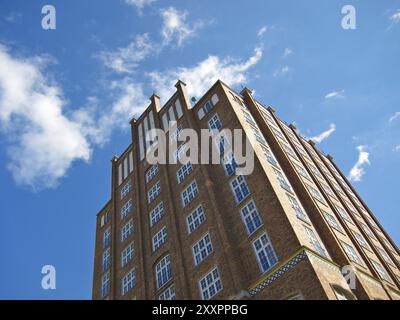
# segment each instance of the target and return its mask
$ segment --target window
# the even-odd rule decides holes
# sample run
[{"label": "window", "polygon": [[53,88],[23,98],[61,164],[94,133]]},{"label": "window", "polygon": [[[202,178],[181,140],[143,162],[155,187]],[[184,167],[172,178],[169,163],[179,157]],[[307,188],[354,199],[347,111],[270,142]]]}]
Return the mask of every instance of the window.
[{"label": "window", "polygon": [[150,216],[150,227],[151,227],[157,223],[164,215],[165,214],[163,202],[160,202],[150,213],[149,218]]},{"label": "window", "polygon": [[160,181],[158,181],[148,192],[148,203],[150,203],[156,199],[160,194],[161,192],[161,188]]},{"label": "window", "polygon": [[104,272],[108,269],[110,268],[111,264],[111,252],[109,247],[108,249],[103,252],[102,259],[102,272]]},{"label": "window", "polygon": [[396,252],[393,247],[390,243],[386,238],[381,238],[385,245],[388,249],[394,252]]},{"label": "window", "polygon": [[372,263],[375,269],[379,275],[381,279],[385,280],[389,282],[392,282],[391,278],[389,276],[383,266],[379,263],[371,259],[371,263]]},{"label": "window", "polygon": [[249,112],[248,112],[242,108],[242,112],[244,116],[245,117],[247,122],[253,126],[257,126],[256,121],[255,123],[254,119]]},{"label": "window", "polygon": [[326,257],[326,253],[322,246],[319,242],[315,235],[313,230],[305,226],[304,225],[305,231],[309,239],[310,244],[311,244],[317,253],[325,257]]},{"label": "window", "polygon": [[218,130],[222,128],[222,124],[219,117],[217,113],[215,113],[210,119],[208,122],[208,126],[210,130]]},{"label": "window", "polygon": [[352,246],[342,241],[340,241],[344,250],[351,261],[352,261],[360,265],[364,265],[363,264],[362,260],[361,260],[356,252]]},{"label": "window", "polygon": [[132,188],[132,184],[131,181],[128,181],[122,188],[120,192],[120,198],[122,199],[129,193]]},{"label": "window", "polygon": [[111,231],[110,227],[104,231],[103,236],[103,248],[105,248],[109,246],[111,242]]},{"label": "window", "polygon": [[185,144],[181,144],[178,148],[175,154],[175,159],[180,162],[180,160],[184,154],[188,151],[188,147],[187,143],[183,143]]},{"label": "window", "polygon": [[275,174],[279,182],[281,187],[286,190],[290,192],[292,192],[292,189],[290,185],[286,180],[283,175],[280,171],[274,168]]},{"label": "window", "polygon": [[156,266],[155,269],[156,276],[157,288],[159,289],[163,286],[170,280],[172,279],[172,273],[170,257],[169,255],[168,255],[163,258],[160,261]]},{"label": "window", "polygon": [[262,146],[262,149],[265,156],[270,164],[275,165],[273,166],[277,166],[277,162],[276,160],[269,149],[265,147]]},{"label": "window", "polygon": [[177,125],[176,130],[171,134],[170,135],[170,142],[171,144],[176,142],[180,135],[183,129],[182,125]]},{"label": "window", "polygon": [[337,199],[336,195],[334,194],[332,190],[327,184],[323,183],[321,183],[322,186],[326,193],[330,196],[336,199]]},{"label": "window", "polygon": [[195,266],[199,265],[200,263],[212,253],[213,249],[210,236],[208,233],[202,237],[199,241],[192,246],[192,250]]},{"label": "window", "polygon": [[186,207],[198,194],[198,187],[196,181],[193,181],[181,194],[181,196],[183,207]]},{"label": "window", "polygon": [[159,295],[159,300],[176,300],[176,296],[175,287],[176,286],[172,285],[164,291]]},{"label": "window", "polygon": [[109,271],[103,275],[101,279],[101,294],[102,298],[106,297],[109,293],[110,289],[110,273]]},{"label": "window", "polygon": [[248,235],[250,235],[254,233],[258,228],[262,226],[262,221],[256,206],[253,200],[252,200],[248,203],[240,210],[241,214],[242,220],[246,228]]},{"label": "window", "polygon": [[127,273],[122,279],[122,286],[121,284],[122,290],[122,295],[124,295],[127,293],[135,286],[136,282],[136,273],[135,269],[133,269]]},{"label": "window", "polygon": [[292,157],[297,160],[298,160],[298,158],[296,154],[294,152],[292,148],[285,144],[282,144],[282,146],[285,152]]},{"label": "window", "polygon": [[193,167],[191,163],[189,162],[185,163],[187,164],[182,165],[178,171],[177,170],[176,176],[177,174],[177,179],[178,183],[184,182],[182,181],[193,172]]},{"label": "window", "polygon": [[374,239],[376,239],[375,235],[372,232],[370,228],[366,225],[362,223],[360,223],[361,226],[365,233],[370,237]]},{"label": "window", "polygon": [[215,138],[213,139],[220,153],[220,155],[223,155],[226,149],[227,150],[228,150],[230,145],[230,141],[227,137],[226,133],[223,131],[221,131],[219,135]]},{"label": "window", "polygon": [[352,232],[355,237],[357,241],[360,245],[361,246],[366,249],[369,250],[370,250],[370,248],[365,239],[362,235],[357,232],[352,230]]},{"label": "window", "polygon": [[123,220],[129,213],[132,209],[133,205],[133,203],[132,199],[128,200],[121,208],[121,220]]},{"label": "window", "polygon": [[123,241],[129,237],[129,236],[133,231],[133,220],[131,219],[122,227],[121,232],[121,241]]},{"label": "window", "polygon": [[336,296],[337,300],[355,300],[354,296],[351,293],[344,289],[336,285],[333,285],[332,288]]},{"label": "window", "polygon": [[167,228],[165,227],[163,227],[159,232],[154,235],[152,240],[153,248],[153,252],[154,252],[164,244],[167,240]]},{"label": "window", "polygon": [[225,171],[228,176],[230,176],[234,174],[236,169],[238,166],[238,165],[233,155],[233,153],[230,153],[230,154],[223,158],[222,161]]},{"label": "window", "polygon": [[256,139],[256,140],[262,144],[266,145],[267,144],[265,139],[262,135],[258,129],[252,126],[251,128]]},{"label": "window", "polygon": [[280,130],[276,129],[277,128],[272,128],[274,133],[275,133],[275,135],[284,141],[286,141],[285,137],[283,135]]},{"label": "window", "polygon": [[188,214],[187,220],[188,232],[189,234],[196,230],[205,220],[205,214],[202,205],[199,205],[189,216]]},{"label": "window", "polygon": [[110,219],[110,214],[108,210],[104,215],[104,223],[106,224]]},{"label": "window", "polygon": [[278,261],[271,243],[267,235],[265,233],[262,235],[257,239],[253,242],[253,246],[260,268],[261,272],[264,273],[271,269]]},{"label": "window", "polygon": [[156,165],[153,165],[147,170],[146,175],[146,183],[148,183],[157,175],[158,171],[158,165],[154,164]]},{"label": "window", "polygon": [[336,219],[333,215],[327,212],[323,211],[323,213],[327,221],[331,227],[341,232],[343,232],[343,230],[342,228]]},{"label": "window", "polygon": [[335,206],[341,217],[351,223],[353,223],[352,220],[346,210],[341,207],[336,205],[337,206]]},{"label": "window", "polygon": [[291,206],[296,213],[296,214],[298,218],[307,222],[309,222],[309,218],[308,217],[303,211],[300,206],[298,202],[294,197],[289,194],[287,194],[288,199],[291,205]]},{"label": "window", "polygon": [[297,171],[300,175],[307,179],[311,179],[310,178],[308,174],[304,168],[303,167],[296,164],[294,164]]},{"label": "window", "polygon": [[379,247],[377,247],[377,249],[382,258],[388,263],[392,265],[394,265],[393,261],[391,259],[387,253],[386,251]]},{"label": "window", "polygon": [[324,204],[326,204],[324,199],[322,197],[320,193],[316,189],[311,186],[307,185],[309,191],[314,198]]},{"label": "window", "polygon": [[250,191],[247,184],[245,179],[244,176],[237,176],[230,182],[231,188],[235,198],[236,203],[238,204],[242,202],[249,194],[250,196]]},{"label": "window", "polygon": [[204,106],[203,108],[205,113],[207,113],[211,111],[213,107],[213,105],[211,101],[207,101]]},{"label": "window", "polygon": [[128,262],[132,260],[134,256],[135,252],[134,247],[134,243],[132,242],[122,251],[121,256],[121,266],[123,267],[128,264]]},{"label": "window", "polygon": [[318,169],[312,164],[308,162],[307,163],[307,164],[310,169],[313,173],[315,175],[319,177],[323,177],[322,176]]},{"label": "window", "polygon": [[211,271],[199,281],[199,286],[202,300],[208,300],[212,298],[219,293],[223,289],[222,284],[222,283],[219,272],[217,267],[216,267]]}]

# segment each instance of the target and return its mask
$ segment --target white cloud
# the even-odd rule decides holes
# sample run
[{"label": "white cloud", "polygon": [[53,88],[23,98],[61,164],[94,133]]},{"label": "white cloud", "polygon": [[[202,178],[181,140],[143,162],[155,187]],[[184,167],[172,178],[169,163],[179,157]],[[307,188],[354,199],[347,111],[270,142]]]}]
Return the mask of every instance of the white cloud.
[{"label": "white cloud", "polygon": [[174,69],[159,72],[158,70],[147,74],[150,77],[152,86],[161,97],[165,99],[173,93],[175,83],[178,78],[187,83],[188,89],[189,96],[201,97],[214,82],[220,79],[230,85],[244,84],[247,79],[246,75],[248,70],[259,62],[262,56],[262,48],[256,47],[253,55],[245,61],[239,62],[229,57],[222,59],[217,56],[210,56],[193,67],[181,67]]},{"label": "white cloud", "polygon": [[339,90],[341,91],[334,91],[329,93],[325,95],[325,99],[342,98],[346,97],[344,95],[344,90]]},{"label": "white cloud", "polygon": [[144,34],[136,36],[134,40],[130,43],[126,47],[120,48],[114,51],[104,51],[100,52],[97,56],[102,60],[105,66],[118,73],[131,73],[135,70],[138,65],[138,63],[142,61],[155,51],[155,47],[149,38],[148,34]]},{"label": "white cloud", "polygon": [[351,170],[348,176],[349,181],[354,181],[356,182],[361,181],[362,178],[365,173],[364,166],[366,165],[370,165],[369,156],[369,152],[366,151],[366,146],[362,145],[361,145],[357,147],[359,154],[358,160]]},{"label": "white cloud", "polygon": [[273,74],[274,77],[278,77],[285,76],[290,70],[291,69],[287,66],[285,66],[280,69],[276,70]]},{"label": "white cloud", "polygon": [[285,48],[284,50],[283,57],[287,57],[293,54],[293,50],[289,48]]},{"label": "white cloud", "polygon": [[81,129],[80,124],[68,118],[63,110],[66,104],[60,88],[49,81],[43,73],[43,69],[46,63],[43,58],[37,57],[30,59],[20,58],[12,55],[4,46],[0,45],[0,120],[2,133],[7,137],[9,162],[7,166],[17,184],[28,185],[34,189],[38,189],[56,186],[59,179],[64,176],[74,161],[79,160],[89,161],[91,154],[91,149],[87,140]]},{"label": "white cloud", "polygon": [[396,112],[390,117],[389,122],[390,123],[391,123],[396,120],[396,119],[400,117],[400,112]]},{"label": "white cloud", "polygon": [[149,5],[158,0],[125,0],[125,2],[126,4],[134,6],[140,10],[144,8],[144,7]]},{"label": "white cloud", "polygon": [[266,26],[261,27],[258,32],[257,35],[258,37],[262,37],[268,30],[268,26],[264,25]]},{"label": "white cloud", "polygon": [[398,9],[397,12],[396,12],[389,17],[390,20],[394,23],[399,23],[400,21],[400,9]]},{"label": "white cloud", "polygon": [[18,12],[11,12],[6,16],[5,15],[4,20],[9,23],[16,23],[20,21],[22,17],[22,13]]},{"label": "white cloud", "polygon": [[188,15],[187,11],[179,11],[173,7],[168,7],[170,8],[160,10],[160,14],[163,20],[163,24],[161,30],[161,34],[163,38],[163,45],[169,44],[173,41],[176,41],[177,45],[180,46],[187,40],[195,35],[197,31],[205,25],[204,21],[199,20],[195,22],[191,25],[186,21]]},{"label": "white cloud", "polygon": [[308,138],[316,143],[320,143],[324,140],[328,138],[334,131],[335,133],[336,128],[335,124],[330,124],[330,128],[318,135],[310,138]]},{"label": "white cloud", "polygon": [[393,149],[394,152],[399,152],[400,150],[400,144],[398,145],[396,145]]}]

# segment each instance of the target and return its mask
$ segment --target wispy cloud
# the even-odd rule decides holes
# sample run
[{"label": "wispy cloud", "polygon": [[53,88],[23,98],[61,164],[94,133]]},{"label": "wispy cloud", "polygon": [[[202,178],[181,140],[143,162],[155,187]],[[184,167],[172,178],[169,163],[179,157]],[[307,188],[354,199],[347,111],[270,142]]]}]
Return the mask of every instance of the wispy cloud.
[{"label": "wispy cloud", "polygon": [[399,8],[396,12],[391,15],[390,15],[389,19],[394,23],[399,23],[400,21],[400,10]]},{"label": "wispy cloud", "polygon": [[320,134],[313,137],[308,138],[308,139],[313,141],[316,143],[320,143],[329,137],[332,133],[336,131],[336,127],[335,124],[330,124],[330,128]]},{"label": "wispy cloud", "polygon": [[154,43],[150,39],[148,34],[145,34],[136,36],[134,40],[125,47],[119,48],[113,51],[102,51],[96,56],[102,60],[105,66],[118,73],[131,73],[135,70],[138,65],[138,63],[142,61],[146,58],[156,50]]},{"label": "wispy cloud", "polygon": [[365,165],[370,165],[369,156],[369,152],[366,151],[366,147],[365,145],[361,145],[357,147],[357,149],[359,153],[358,159],[357,161],[351,170],[347,178],[351,181],[357,182],[361,181],[365,173],[364,169]]},{"label": "wispy cloud", "polygon": [[172,92],[176,79],[180,79],[188,84],[188,94],[198,97],[205,93],[209,86],[219,79],[223,80],[227,83],[232,86],[245,83],[247,79],[247,71],[259,62],[262,56],[262,48],[256,47],[253,55],[243,62],[239,62],[229,57],[223,58],[213,55],[201,61],[192,67],[180,67],[173,69],[161,71],[155,71],[147,73],[150,78],[152,87],[156,89],[158,94],[162,97],[168,97]]},{"label": "wispy cloud", "polygon": [[395,152],[399,152],[400,150],[400,144],[398,145],[396,145],[393,150]]},{"label": "wispy cloud", "polygon": [[79,124],[66,115],[65,108],[66,104],[61,88],[49,81],[43,71],[48,61],[41,57],[23,58],[12,55],[5,46],[0,45],[0,120],[2,132],[7,136],[9,161],[7,167],[11,172],[17,184],[28,185],[35,189],[47,188],[56,186],[59,179],[64,176],[74,161],[81,160],[88,161],[91,156],[91,148]]},{"label": "wispy cloud", "polygon": [[265,25],[263,26],[258,30],[257,35],[258,37],[262,37],[268,30],[269,29],[268,26]]},{"label": "wispy cloud", "polygon": [[137,9],[141,10],[146,6],[150,5],[158,0],[125,0],[125,3],[129,5],[135,6]]},{"label": "wispy cloud", "polygon": [[284,51],[283,56],[284,58],[289,56],[293,54],[293,50],[289,48],[285,48]]},{"label": "wispy cloud", "polygon": [[163,24],[161,30],[161,34],[163,38],[163,45],[169,44],[174,41],[175,41],[178,46],[182,46],[187,40],[196,35],[197,31],[204,27],[206,24],[206,22],[202,20],[198,20],[191,24],[187,21],[188,13],[187,11],[180,11],[173,7],[168,7],[170,8],[160,10],[160,14],[164,23]]},{"label": "wispy cloud", "polygon": [[5,21],[9,23],[18,23],[22,18],[22,13],[12,11],[14,12],[11,12],[7,15],[4,18]]},{"label": "wispy cloud", "polygon": [[389,123],[391,123],[397,119],[398,118],[400,118],[400,112],[395,112],[389,119]]},{"label": "wispy cloud", "polygon": [[283,67],[277,70],[273,73],[273,77],[281,77],[287,75],[289,73],[290,69],[288,66],[283,66]]},{"label": "wispy cloud", "polygon": [[344,90],[339,90],[341,91],[335,91],[329,92],[329,93],[325,95],[325,99],[334,99],[332,98],[340,99],[345,97],[344,94]]}]

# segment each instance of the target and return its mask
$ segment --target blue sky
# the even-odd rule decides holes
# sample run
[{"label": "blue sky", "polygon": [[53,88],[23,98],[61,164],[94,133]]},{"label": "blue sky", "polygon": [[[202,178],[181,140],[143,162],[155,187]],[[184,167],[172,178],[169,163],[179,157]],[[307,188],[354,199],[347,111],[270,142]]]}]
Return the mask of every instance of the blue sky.
[{"label": "blue sky", "polygon": [[[281,118],[288,122],[295,122],[302,134],[317,141],[322,150],[333,155],[338,165],[354,182],[355,187],[396,242],[400,243],[398,202],[400,174],[400,79],[400,3],[396,1],[188,1],[144,0],[86,1],[41,1],[5,0],[0,3],[0,241],[1,245],[0,284],[0,298],[47,299],[86,299],[91,297],[93,257],[96,213],[108,200],[110,193],[110,159],[122,152],[129,143],[129,119],[147,106],[149,96],[155,91],[166,101],[178,76],[187,82],[190,94],[199,97],[218,77],[238,89],[245,85],[254,90],[257,98],[265,104],[274,106]],[[45,291],[41,287],[41,267],[47,264],[55,265],[57,272],[57,289]],[[43,30],[41,26],[41,8],[50,3],[56,8],[56,30]],[[344,30],[341,26],[342,6],[352,4],[356,10],[356,30]]]}]

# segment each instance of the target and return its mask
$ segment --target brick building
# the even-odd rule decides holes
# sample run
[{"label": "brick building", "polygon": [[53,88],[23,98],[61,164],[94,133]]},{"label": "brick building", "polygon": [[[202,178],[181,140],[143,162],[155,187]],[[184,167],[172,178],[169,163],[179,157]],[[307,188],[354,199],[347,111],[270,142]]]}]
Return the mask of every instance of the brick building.
[{"label": "brick building", "polygon": [[[159,97],[152,95],[150,104],[140,117],[131,121],[132,142],[120,156],[112,158],[111,199],[97,215],[93,286],[93,299],[400,299],[400,262],[399,249],[329,155],[324,155],[314,144],[300,136],[293,125],[288,125],[278,118],[273,108],[261,105],[246,88],[239,94],[219,80],[193,106],[186,92],[186,85],[178,80],[174,95],[161,107]],[[225,129],[242,128],[255,153],[254,171],[250,176],[236,176],[232,165],[222,156],[220,165],[185,164],[151,165],[146,161],[146,152],[153,147],[144,140],[146,132],[153,127],[167,130],[169,121],[177,121],[177,128],[166,133],[170,139],[177,139],[182,128],[191,128],[197,131],[208,128]],[[348,270],[351,265],[354,287],[343,277],[342,268]]]}]

